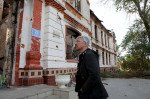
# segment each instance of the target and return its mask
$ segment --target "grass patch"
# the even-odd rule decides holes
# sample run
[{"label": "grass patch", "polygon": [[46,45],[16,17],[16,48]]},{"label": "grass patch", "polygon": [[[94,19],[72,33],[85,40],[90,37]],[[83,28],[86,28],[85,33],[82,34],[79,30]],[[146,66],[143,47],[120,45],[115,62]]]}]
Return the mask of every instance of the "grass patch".
[{"label": "grass patch", "polygon": [[107,72],[101,73],[100,77],[101,76],[103,78],[133,78],[134,77],[139,78],[143,78],[150,79],[150,72],[135,72],[131,71],[133,72],[127,71],[117,71],[113,72],[109,72],[105,73]]}]

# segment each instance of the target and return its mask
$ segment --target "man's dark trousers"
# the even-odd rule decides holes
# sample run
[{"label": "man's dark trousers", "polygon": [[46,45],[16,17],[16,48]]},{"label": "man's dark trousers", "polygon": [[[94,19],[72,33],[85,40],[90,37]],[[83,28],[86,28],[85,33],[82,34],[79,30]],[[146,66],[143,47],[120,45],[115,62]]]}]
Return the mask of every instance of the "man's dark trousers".
[{"label": "man's dark trousers", "polygon": [[78,95],[79,99],[89,99],[88,95],[81,92],[78,92]]},{"label": "man's dark trousers", "polygon": [[[79,99],[89,99],[89,96],[88,95],[81,92],[78,92],[78,95]],[[102,99],[107,99],[105,98],[99,98]]]}]

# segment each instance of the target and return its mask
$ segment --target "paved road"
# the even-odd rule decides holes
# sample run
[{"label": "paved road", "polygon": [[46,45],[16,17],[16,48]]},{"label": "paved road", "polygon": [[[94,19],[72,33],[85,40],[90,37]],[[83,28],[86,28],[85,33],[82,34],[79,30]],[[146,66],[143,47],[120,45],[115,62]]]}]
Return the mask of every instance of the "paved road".
[{"label": "paved road", "polygon": [[104,84],[107,91],[108,91],[109,97],[108,99],[150,99],[150,79],[141,79],[135,78],[125,79],[109,78],[105,79],[107,80],[103,80],[103,83],[107,83],[109,85],[106,85]]}]

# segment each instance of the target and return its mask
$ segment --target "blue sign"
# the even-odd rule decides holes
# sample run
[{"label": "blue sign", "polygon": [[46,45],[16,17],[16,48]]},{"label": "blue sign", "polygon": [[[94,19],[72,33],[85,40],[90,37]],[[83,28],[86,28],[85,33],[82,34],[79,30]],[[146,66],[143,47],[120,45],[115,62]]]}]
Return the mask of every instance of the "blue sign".
[{"label": "blue sign", "polygon": [[32,28],[32,36],[40,38],[41,32],[38,30]]}]

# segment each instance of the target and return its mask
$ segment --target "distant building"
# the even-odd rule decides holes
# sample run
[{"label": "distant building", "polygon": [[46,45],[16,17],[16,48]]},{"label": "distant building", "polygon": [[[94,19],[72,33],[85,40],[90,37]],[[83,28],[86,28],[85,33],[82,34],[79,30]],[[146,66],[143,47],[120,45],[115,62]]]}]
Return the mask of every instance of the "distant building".
[{"label": "distant building", "polygon": [[[103,72],[108,71],[106,72],[118,70],[117,69],[116,40],[114,32],[111,30],[107,30],[103,25],[101,20],[97,18],[97,17],[90,9],[90,4],[88,0],[21,0],[14,4],[17,6],[17,21],[15,30],[16,30],[14,38],[13,47],[12,51],[14,52],[13,56],[13,60],[11,72],[11,80],[12,84],[17,86],[22,85],[28,86],[37,84],[41,84],[56,85],[55,80],[55,75],[65,73],[70,73],[73,81],[74,79],[78,62],[76,53],[73,52],[74,48],[75,39],[81,35],[85,35],[89,37],[91,41],[89,47],[96,51],[100,54],[99,62],[100,62],[101,71]],[[7,57],[7,55],[2,55],[2,52],[0,55]]]}]

